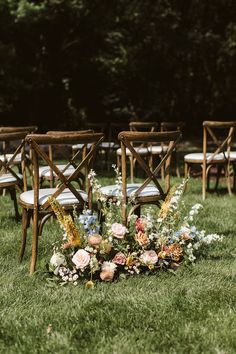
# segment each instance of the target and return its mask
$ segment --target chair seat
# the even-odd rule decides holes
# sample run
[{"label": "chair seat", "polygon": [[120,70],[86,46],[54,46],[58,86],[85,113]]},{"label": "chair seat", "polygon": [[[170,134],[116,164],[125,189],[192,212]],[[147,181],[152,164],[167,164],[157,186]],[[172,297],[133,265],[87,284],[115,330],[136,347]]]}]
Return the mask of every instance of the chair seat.
[{"label": "chair seat", "polygon": [[[13,154],[6,154],[4,155],[0,155],[0,160],[3,161],[8,161],[12,158]],[[16,155],[12,163],[15,164],[20,164],[21,162],[21,155],[20,153]]]},{"label": "chair seat", "polygon": [[236,160],[236,151],[231,151],[230,154],[230,159],[235,160]]},{"label": "chair seat", "polygon": [[[16,183],[17,181],[17,179],[10,173],[5,173],[7,174],[2,174],[4,175],[0,176],[0,184],[5,183]],[[17,176],[21,179],[23,179],[23,176],[22,175],[17,173]]]},{"label": "chair seat", "polygon": [[[139,148],[134,148],[135,151],[140,155],[147,155],[151,152],[149,152],[149,148],[145,147],[140,147],[142,148],[137,147]],[[132,156],[132,154],[130,150],[126,148],[126,155],[128,156]],[[121,148],[120,148],[115,151],[117,151],[117,155],[121,155]]]},{"label": "chair seat", "polygon": [[[48,166],[43,166],[39,168],[39,177],[43,177],[50,178],[51,174],[50,173],[50,167]],[[72,166],[69,166],[63,173],[63,175],[67,177],[71,175],[75,170],[76,169]],[[65,163],[63,166],[63,164],[61,165],[56,165],[59,170],[62,171],[66,167]],[[53,176],[56,176],[56,174],[57,173],[53,172]]]},{"label": "chair seat", "polygon": [[168,150],[168,146],[164,145],[165,146],[157,145],[153,145],[149,147],[149,150],[151,154],[159,154],[164,153]]},{"label": "chair seat", "polygon": [[[119,190],[117,187],[117,185],[108,185],[110,186],[105,186],[101,188],[101,193],[107,197],[116,197],[118,196],[120,191]],[[157,195],[158,197],[160,194],[160,193],[158,189],[155,185],[147,185],[139,195],[141,197],[149,197]],[[127,184],[127,197],[132,197],[140,186],[142,185],[140,184],[135,183],[133,184]]]},{"label": "chair seat", "polygon": [[[204,154],[202,153],[191,153],[184,156],[184,158],[185,162],[196,163],[202,163],[204,158]],[[222,163],[226,161],[226,159],[223,153],[218,153],[220,154],[215,155],[214,159],[210,162],[213,163]],[[212,155],[212,153],[206,153],[207,161],[209,161]]]},{"label": "chair seat", "polygon": [[114,142],[103,142],[99,145],[99,149],[115,149],[119,148],[119,144],[118,144]]},{"label": "chair seat", "polygon": [[[84,144],[74,144],[76,145],[72,145],[72,150],[75,151],[79,150],[83,148]],[[92,145],[93,144],[87,144],[87,149],[90,149]]]},{"label": "chair seat", "polygon": [[[72,205],[81,203],[78,200],[71,191],[67,188],[56,198],[60,204],[65,206],[68,205]],[[57,189],[58,188],[47,188],[43,189],[39,189],[39,205],[40,205],[44,204],[47,200]],[[34,193],[33,189],[28,191],[24,192],[20,195],[20,201],[32,205],[34,204]],[[86,192],[77,189],[77,190],[85,202],[86,200],[87,202],[88,197]]]}]

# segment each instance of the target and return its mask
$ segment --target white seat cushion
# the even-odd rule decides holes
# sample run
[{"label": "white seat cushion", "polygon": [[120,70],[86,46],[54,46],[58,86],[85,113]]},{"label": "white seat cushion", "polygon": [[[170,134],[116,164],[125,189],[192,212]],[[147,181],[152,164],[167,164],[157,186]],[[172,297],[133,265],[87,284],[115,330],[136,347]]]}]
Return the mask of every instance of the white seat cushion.
[{"label": "white seat cushion", "polygon": [[[191,153],[184,156],[185,163],[186,162],[194,162],[199,163],[203,162],[204,154],[202,153]],[[224,162],[226,161],[225,157],[223,153],[222,153],[215,155],[215,156],[213,161],[210,162],[215,163]],[[206,153],[207,161],[209,161],[212,155],[212,153]]]},{"label": "white seat cushion", "polygon": [[[50,167],[48,166],[43,166],[39,168],[39,177],[46,177],[50,178]],[[75,170],[76,169],[72,166],[69,166],[63,173],[63,175],[67,177],[71,175]],[[65,163],[63,166],[63,164],[61,165],[56,165],[59,170],[61,171],[66,167]],[[53,172],[53,175],[56,176],[56,174],[57,173]]]},{"label": "white seat cushion", "polygon": [[119,147],[119,145],[114,142],[102,142],[99,146],[99,148],[106,149],[115,149]]},{"label": "white seat cushion", "polygon": [[160,154],[166,152],[168,150],[168,146],[164,145],[164,146],[159,145],[159,146],[157,145],[153,145],[155,146],[150,146],[149,149],[150,153],[153,154]]},{"label": "white seat cushion", "polygon": [[[68,205],[79,204],[78,200],[71,191],[67,188],[56,198],[61,205]],[[47,200],[57,189],[58,188],[46,188],[44,189],[40,189],[39,192],[39,205],[40,205],[44,204]],[[34,190],[30,190],[25,192],[20,195],[20,200],[25,203],[33,205],[34,203]],[[88,197],[86,192],[77,189],[77,190],[85,202],[86,200],[87,202]]]},{"label": "white seat cushion", "polygon": [[[142,148],[137,147],[139,148],[134,148],[137,153],[141,155],[145,155],[149,154],[149,149],[146,147],[140,147]],[[130,156],[132,155],[131,151],[127,148],[126,149],[126,155]],[[121,148],[120,148],[118,149],[117,150],[117,155],[121,155]]]},{"label": "white seat cushion", "polygon": [[[6,154],[4,155],[0,155],[0,160],[3,161],[8,161],[12,158],[13,154]],[[20,153],[16,155],[12,163],[18,164],[21,163],[21,155]]]},{"label": "white seat cushion", "polygon": [[[117,185],[108,185],[110,186],[105,186],[101,188],[101,193],[106,196],[109,197],[114,197],[118,196],[120,191],[118,190]],[[160,193],[156,186],[154,185],[149,185],[144,188],[144,190],[138,195],[142,197],[147,196],[161,195],[160,194]],[[135,183],[133,184],[128,184],[127,187],[127,197],[132,197],[140,186],[141,186],[141,184],[137,184]]]},{"label": "white seat cushion", "polygon": [[[83,148],[84,144],[74,144],[76,145],[72,145],[72,150],[74,151],[79,150]],[[92,145],[93,144],[87,144],[87,149],[90,149]]]},{"label": "white seat cushion", "polygon": [[231,151],[230,154],[230,159],[235,160],[236,160],[236,151]]},{"label": "white seat cushion", "polygon": [[[0,184],[3,183],[12,183],[17,182],[17,179],[10,173],[6,173],[8,174],[2,174],[4,175],[0,176]],[[17,176],[21,179],[23,179],[23,176],[22,175],[17,173]]]}]

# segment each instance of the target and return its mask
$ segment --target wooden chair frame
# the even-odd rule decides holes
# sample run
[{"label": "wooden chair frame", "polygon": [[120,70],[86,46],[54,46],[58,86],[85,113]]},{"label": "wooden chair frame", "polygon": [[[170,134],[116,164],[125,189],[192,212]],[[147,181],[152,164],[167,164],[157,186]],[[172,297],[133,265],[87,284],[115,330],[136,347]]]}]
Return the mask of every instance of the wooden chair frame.
[{"label": "wooden chair frame", "polygon": [[[93,133],[95,131],[91,130],[83,130],[79,131],[49,131],[46,133],[47,135],[58,136],[70,135],[83,134]],[[55,187],[54,186],[55,180],[57,180],[57,178],[54,174],[52,169],[50,167],[50,176],[42,176],[41,178],[40,185],[41,187],[44,180],[45,180],[49,181],[50,187],[51,188]],[[64,173],[70,167],[71,164],[75,169],[77,166],[75,162],[75,158],[79,155],[73,154],[73,150],[72,152],[72,158],[68,161],[70,161],[70,166],[68,163],[66,166],[61,172]],[[81,190],[85,188],[85,172],[83,175],[81,172],[79,182]],[[48,149],[48,155],[50,160],[53,161],[53,146],[49,144]],[[86,152],[86,145],[85,147],[82,155],[82,159],[85,156]]]},{"label": "wooden chair frame", "polygon": [[[181,121],[171,122],[167,122],[163,121],[162,123],[161,121],[160,128],[161,128],[160,131],[163,132],[171,131],[176,130],[182,132],[185,125],[185,123]],[[180,177],[179,161],[178,157],[178,153],[177,146],[174,152],[174,156],[176,167],[176,173],[177,177]]]},{"label": "wooden chair frame", "polygon": [[[202,197],[204,201],[206,197],[206,193],[207,185],[209,185],[210,174],[210,170],[212,166],[216,165],[218,169],[217,175],[217,179],[215,189],[216,190],[218,186],[220,170],[223,166],[225,169],[225,175],[227,182],[227,187],[229,195],[232,195],[232,192],[230,182],[230,175],[229,170],[231,162],[230,156],[230,152],[232,140],[236,127],[236,121],[220,122],[222,121],[203,121],[203,162],[189,161],[191,162],[185,162],[185,176],[188,176],[190,172],[190,164],[201,164],[202,170]],[[215,144],[216,148],[211,154],[211,158],[207,158],[207,147],[209,143],[209,139]],[[228,132],[222,140],[218,139],[215,133],[216,130],[222,130],[227,128]],[[217,162],[214,158],[221,153],[222,153],[224,157],[224,161]]]},{"label": "wooden chair frame", "polygon": [[[129,127],[130,131],[135,132],[144,132],[148,131],[149,132],[153,132],[157,130],[158,124],[157,122],[147,122],[137,121],[133,121],[129,123]],[[149,166],[152,166],[152,156],[149,150],[150,144],[151,143],[143,142],[136,142],[136,144],[135,148],[137,149],[141,149],[145,148],[147,149],[146,158],[147,156]],[[131,183],[135,182],[134,181],[134,170],[137,159],[132,154],[129,156],[130,166],[130,175]],[[117,155],[117,163],[118,171],[120,168],[121,162],[121,156]]]},{"label": "wooden chair frame", "polygon": [[[127,160],[126,149],[128,149],[135,158],[148,177],[146,179],[137,190],[132,198],[133,207],[129,213],[129,216],[139,207],[144,204],[155,204],[159,205],[160,201],[165,199],[170,187],[170,169],[171,155],[181,137],[181,132],[177,131],[169,132],[124,132],[126,131],[120,133],[118,137],[121,142],[122,158],[122,194],[123,198],[122,209],[122,214],[123,222],[126,226],[128,221],[126,204],[127,200],[127,183],[126,166]],[[143,158],[134,148],[132,144],[137,142],[142,143],[160,143],[164,142],[169,144],[168,149],[165,155],[163,155],[161,160],[153,171],[150,168]],[[150,182],[153,182],[159,191],[160,194],[146,197],[142,197],[139,195]],[[164,166],[165,176],[165,192],[158,181],[157,176],[163,166]]]},{"label": "wooden chair frame", "polygon": [[[28,204],[20,199],[20,203],[22,207],[22,241],[20,253],[20,260],[22,260],[24,254],[26,243],[27,233],[27,229],[29,225],[30,218],[33,213],[33,228],[32,251],[30,270],[30,275],[34,272],[36,268],[38,249],[38,236],[42,233],[42,228],[45,222],[53,213],[51,209],[49,201],[47,201],[40,206],[39,203],[39,175],[38,171],[39,167],[39,157],[45,160],[57,177],[61,184],[51,196],[57,198],[67,187],[79,202],[78,208],[83,209],[85,202],[81,196],[72,184],[82,169],[88,166],[90,167],[95,152],[105,136],[101,133],[77,134],[69,134],[65,135],[63,132],[63,136],[59,134],[52,135],[42,134],[35,134],[26,136],[26,142],[31,146],[33,158],[34,182],[34,204]],[[40,148],[40,145],[69,144],[74,144],[76,143],[80,143],[85,145],[89,143],[92,144],[91,148],[86,154],[73,173],[69,177],[65,177],[61,171],[56,166],[46,153]],[[88,200],[89,208],[92,208],[92,191],[88,181]],[[75,158],[84,150],[82,149],[76,153],[74,157]],[[73,205],[68,205],[64,208],[73,209]],[[40,222],[39,218],[40,216],[44,216]],[[70,160],[67,165],[70,165]]]},{"label": "wooden chair frame", "polygon": [[26,168],[25,167],[25,161],[24,157],[25,149],[25,138],[28,132],[27,131],[11,132],[13,131],[9,132],[0,133],[0,141],[7,142],[11,142],[17,140],[21,140],[21,142],[15,150],[10,159],[0,160],[0,177],[9,172],[15,179],[15,181],[1,183],[0,188],[4,190],[8,190],[14,203],[15,214],[16,220],[19,220],[19,215],[16,194],[16,187],[21,191],[23,191],[25,187],[24,180],[20,178],[13,168],[15,158],[20,152],[21,156],[21,161],[22,169]]}]

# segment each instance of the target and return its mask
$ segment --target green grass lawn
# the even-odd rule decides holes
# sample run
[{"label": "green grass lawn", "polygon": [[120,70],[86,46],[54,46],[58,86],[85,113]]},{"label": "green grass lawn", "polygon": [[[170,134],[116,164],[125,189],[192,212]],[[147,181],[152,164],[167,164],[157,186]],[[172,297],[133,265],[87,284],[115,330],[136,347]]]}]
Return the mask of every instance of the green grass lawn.
[{"label": "green grass lawn", "polygon": [[[30,230],[26,255],[24,261],[20,265],[17,258],[21,235],[21,225],[13,220],[13,207],[8,196],[0,197],[0,240],[1,244],[0,259],[1,274],[0,279],[0,353],[118,353],[217,353],[236,353],[236,195],[230,198],[226,192],[220,195],[211,194],[203,204],[204,208],[196,224],[210,233],[216,232],[225,235],[223,242],[211,245],[211,249],[206,249],[194,266],[186,267],[182,266],[174,274],[166,273],[150,276],[143,275],[113,283],[98,283],[93,290],[84,289],[84,285],[62,287],[47,281],[44,265],[51,255],[51,243],[62,234],[56,222],[48,223],[45,227],[42,239],[40,239],[38,272],[33,276],[28,275],[30,255]],[[201,201],[201,183],[195,179],[190,184],[184,197],[188,206]],[[48,324],[52,325],[51,333],[47,333]]]}]

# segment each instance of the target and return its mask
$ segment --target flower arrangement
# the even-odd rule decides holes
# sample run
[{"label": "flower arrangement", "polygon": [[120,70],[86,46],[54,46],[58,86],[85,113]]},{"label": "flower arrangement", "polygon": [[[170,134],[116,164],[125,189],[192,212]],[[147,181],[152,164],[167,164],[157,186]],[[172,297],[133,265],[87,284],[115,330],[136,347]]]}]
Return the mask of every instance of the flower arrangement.
[{"label": "flower arrangement", "polygon": [[[184,263],[193,263],[201,246],[216,241],[220,241],[223,237],[216,234],[208,234],[203,230],[198,230],[194,223],[195,218],[202,208],[202,204],[196,204],[187,212],[184,203],[181,198],[187,181],[185,180],[178,187],[172,188],[159,210],[155,207],[146,207],[140,218],[133,214],[129,219],[128,226],[122,225],[121,210],[122,195],[120,175],[116,169],[117,177],[116,183],[118,192],[116,200],[106,200],[101,193],[99,184],[94,171],[90,171],[89,178],[97,198],[101,202],[100,217],[103,221],[99,220],[98,214],[86,209],[78,216],[74,211],[74,221],[64,210],[55,199],[49,199],[52,208],[64,232],[60,245],[54,245],[54,252],[49,265],[49,269],[59,280],[63,284],[70,282],[77,285],[80,279],[86,281],[86,287],[90,288],[94,286],[93,279],[99,279],[106,282],[116,279],[146,272],[153,273],[163,270],[174,270]],[[126,206],[129,207],[129,201]]]}]

